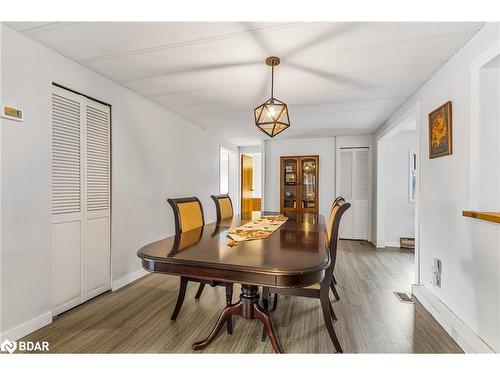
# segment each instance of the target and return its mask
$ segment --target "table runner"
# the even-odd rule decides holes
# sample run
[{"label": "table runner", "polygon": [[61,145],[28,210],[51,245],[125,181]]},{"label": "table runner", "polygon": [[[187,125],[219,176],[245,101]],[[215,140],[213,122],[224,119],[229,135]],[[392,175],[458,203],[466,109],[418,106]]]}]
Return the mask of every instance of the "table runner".
[{"label": "table runner", "polygon": [[227,237],[230,238],[228,245],[233,246],[237,244],[237,242],[247,241],[259,239],[266,239],[288,220],[288,218],[280,213],[279,215],[267,216],[263,216],[260,218],[233,229],[229,229]]}]

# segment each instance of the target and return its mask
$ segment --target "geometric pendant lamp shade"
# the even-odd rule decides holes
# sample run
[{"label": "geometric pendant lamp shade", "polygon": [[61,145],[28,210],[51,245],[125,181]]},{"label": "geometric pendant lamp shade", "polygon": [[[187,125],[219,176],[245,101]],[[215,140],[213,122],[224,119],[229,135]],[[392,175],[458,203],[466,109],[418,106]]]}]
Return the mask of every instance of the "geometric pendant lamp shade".
[{"label": "geometric pendant lamp shade", "polygon": [[271,81],[271,98],[261,105],[254,109],[254,113],[255,123],[259,130],[272,137],[282,132],[290,126],[289,112],[286,103],[274,98],[274,67],[280,64],[280,59],[275,56],[271,56],[266,59],[266,64],[272,68]]},{"label": "geometric pendant lamp shade", "polygon": [[271,98],[254,110],[255,123],[259,129],[271,137],[273,137],[281,132],[290,126],[290,122],[287,105],[283,102],[275,98]]}]

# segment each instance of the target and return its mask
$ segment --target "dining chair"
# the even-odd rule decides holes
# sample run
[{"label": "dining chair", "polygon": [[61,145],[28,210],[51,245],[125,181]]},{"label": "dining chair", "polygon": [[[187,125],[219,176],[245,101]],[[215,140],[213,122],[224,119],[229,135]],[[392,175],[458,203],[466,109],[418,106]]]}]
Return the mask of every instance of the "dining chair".
[{"label": "dining chair", "polygon": [[[330,264],[325,271],[325,276],[321,282],[305,288],[291,288],[283,289],[263,287],[263,306],[266,311],[269,307],[269,298],[272,293],[274,297],[273,306],[274,311],[277,306],[277,298],[278,294],[320,299],[324,321],[333,344],[338,353],[342,353],[343,351],[334,330],[333,323],[337,319],[330,301],[329,292],[331,289],[337,297],[338,295],[335,288],[333,274],[336,260],[339,229],[341,218],[350,206],[343,198],[339,197],[332,205],[325,233],[325,245],[330,253]],[[266,334],[264,330],[262,333],[262,341],[266,340]]]},{"label": "dining chair", "polygon": [[[184,198],[170,199],[167,200],[173,209],[176,235],[179,236],[183,233],[196,230],[196,229],[204,226],[204,221],[203,208],[201,203],[197,197],[188,197]],[[232,304],[233,285],[230,283],[224,283],[213,280],[201,280],[180,276],[180,282],[179,293],[175,307],[170,320],[176,320],[182,306],[185,297],[188,281],[200,283],[194,299],[200,298],[206,284],[213,286],[224,286],[226,290],[226,305]],[[227,329],[228,334],[232,334],[232,322],[228,320]]]},{"label": "dining chair", "polygon": [[[340,297],[336,289],[335,285],[337,285],[337,282],[334,274],[333,273],[332,280],[331,289],[336,301],[340,300]],[[345,200],[341,195],[334,200],[333,205],[334,205],[339,201],[345,201]]]},{"label": "dining chair", "polygon": [[233,208],[232,201],[228,194],[221,194],[219,195],[211,195],[211,198],[214,200],[216,208],[216,214],[218,222],[222,220],[228,219],[233,217]]}]

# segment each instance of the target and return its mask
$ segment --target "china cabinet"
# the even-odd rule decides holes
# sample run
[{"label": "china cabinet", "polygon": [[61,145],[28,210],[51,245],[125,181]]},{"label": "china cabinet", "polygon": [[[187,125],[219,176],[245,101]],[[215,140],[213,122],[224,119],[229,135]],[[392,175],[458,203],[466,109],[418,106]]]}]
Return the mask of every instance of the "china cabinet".
[{"label": "china cabinet", "polygon": [[319,163],[319,156],[281,156],[280,191],[280,212],[295,211],[312,212],[317,214],[319,195],[318,189]]}]

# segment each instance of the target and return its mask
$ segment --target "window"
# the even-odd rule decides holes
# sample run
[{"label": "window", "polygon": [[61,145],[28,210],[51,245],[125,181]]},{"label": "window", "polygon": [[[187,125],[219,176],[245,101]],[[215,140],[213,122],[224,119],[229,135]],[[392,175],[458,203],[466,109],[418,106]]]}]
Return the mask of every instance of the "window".
[{"label": "window", "polygon": [[417,173],[416,169],[417,165],[417,157],[415,153],[410,152],[409,155],[409,202],[414,203],[416,200],[416,191]]},{"label": "window", "polygon": [[219,194],[229,194],[229,150],[222,147],[220,149],[220,160],[219,173],[220,177],[219,188]]}]

